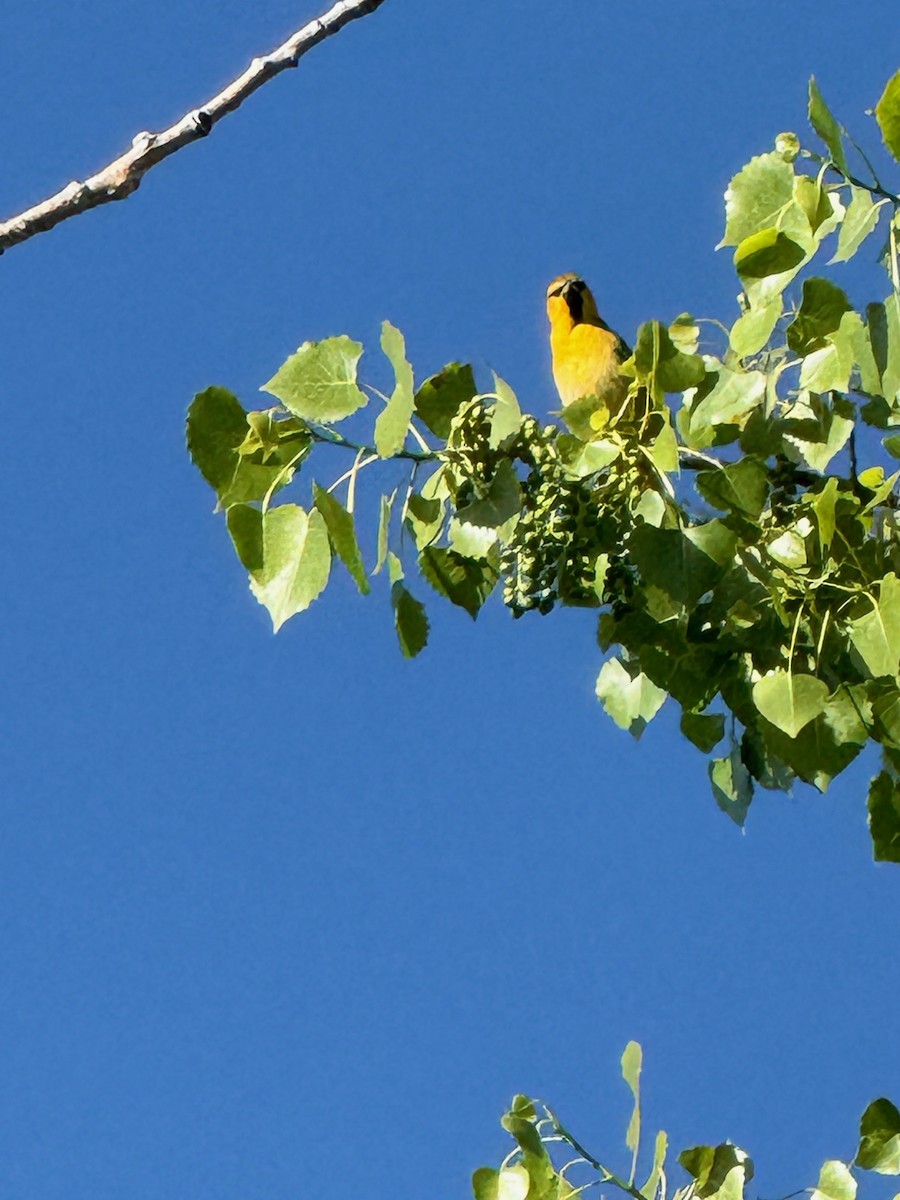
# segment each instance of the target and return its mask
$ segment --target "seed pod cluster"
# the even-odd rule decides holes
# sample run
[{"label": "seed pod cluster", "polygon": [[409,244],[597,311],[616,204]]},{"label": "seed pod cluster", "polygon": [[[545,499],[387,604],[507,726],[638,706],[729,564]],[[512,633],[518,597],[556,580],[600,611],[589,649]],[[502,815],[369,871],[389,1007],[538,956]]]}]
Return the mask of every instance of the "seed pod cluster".
[{"label": "seed pod cluster", "polygon": [[558,454],[556,440],[559,430],[553,425],[542,427],[530,416],[523,421],[515,453],[530,469],[522,485],[523,509],[512,539],[501,554],[501,568],[505,576],[503,599],[516,618],[533,609],[546,615],[560,599],[569,604],[598,604],[594,583],[600,521],[597,490],[592,483],[568,478]]}]

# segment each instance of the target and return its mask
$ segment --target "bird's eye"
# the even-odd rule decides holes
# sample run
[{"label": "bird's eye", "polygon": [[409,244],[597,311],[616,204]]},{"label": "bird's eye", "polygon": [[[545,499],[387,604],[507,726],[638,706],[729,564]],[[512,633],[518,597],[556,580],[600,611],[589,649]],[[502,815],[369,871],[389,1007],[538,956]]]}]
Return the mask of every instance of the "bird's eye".
[{"label": "bird's eye", "polygon": [[586,284],[583,280],[579,279],[571,280],[571,287],[579,292],[583,292],[586,288]]},{"label": "bird's eye", "polygon": [[557,297],[561,295],[563,290],[564,285],[560,285],[560,286],[549,291],[549,297]]}]

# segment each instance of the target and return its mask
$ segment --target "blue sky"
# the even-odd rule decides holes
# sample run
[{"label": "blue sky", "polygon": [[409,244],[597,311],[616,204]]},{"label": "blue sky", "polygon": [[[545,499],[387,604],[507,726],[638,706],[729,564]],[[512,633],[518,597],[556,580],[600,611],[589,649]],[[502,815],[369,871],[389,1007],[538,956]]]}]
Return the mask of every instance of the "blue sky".
[{"label": "blue sky", "polygon": [[[859,1113],[877,1095],[900,1096],[896,1027],[900,870],[872,864],[863,803],[871,759],[855,766],[827,795],[759,796],[743,836],[713,805],[703,763],[665,710],[638,746],[611,725],[592,696],[599,659],[591,613],[512,622],[497,602],[476,623],[432,600],[432,645],[412,664],[399,657],[384,589],[363,601],[337,572],[325,598],[273,638],[183,447],[184,410],[195,390],[220,382],[253,406],[258,388],[302,340],[346,332],[374,347],[383,317],[402,328],[419,378],[455,358],[498,369],[533,412],[554,407],[542,300],[547,280],[565,269],[583,272],[617,329],[684,311],[732,320],[736,287],[727,252],[715,255],[728,177],[786,127],[805,131],[806,80],[814,72],[830,105],[871,146],[878,139],[865,112],[899,63],[892,0],[826,5],[503,0],[391,0],[265,88],[207,138],[154,170],[133,198],[76,219],[3,256],[0,380],[7,407],[0,895],[0,1192],[14,1200],[468,1195],[468,1173],[507,1151],[496,1121],[514,1090],[543,1096],[600,1156],[620,1152],[628,1108],[617,1060],[629,1037],[644,1043],[647,1119],[668,1129],[675,1147],[734,1138],[757,1159],[752,1195],[777,1196],[812,1183],[824,1157],[852,1155]],[[105,164],[141,129],[166,126],[319,10],[310,0],[7,3],[0,52],[4,216]],[[857,304],[882,297],[883,279],[864,264],[847,283]]]}]

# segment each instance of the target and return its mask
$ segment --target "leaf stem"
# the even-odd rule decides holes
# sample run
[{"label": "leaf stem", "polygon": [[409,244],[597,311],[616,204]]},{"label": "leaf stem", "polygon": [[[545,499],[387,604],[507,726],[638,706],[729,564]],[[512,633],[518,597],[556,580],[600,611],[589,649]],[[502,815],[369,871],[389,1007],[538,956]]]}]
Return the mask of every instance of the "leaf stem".
[{"label": "leaf stem", "polygon": [[[335,445],[355,452],[380,457],[376,449],[368,445],[357,443],[336,433],[309,425],[310,436],[318,443]],[[410,460],[417,463],[421,462],[438,461],[439,457],[438,453],[434,451],[423,452],[401,449],[393,454],[389,458]]]},{"label": "leaf stem", "polygon": [[590,1154],[561,1123],[549,1107],[545,1103],[544,1107],[555,1133],[570,1145],[585,1161],[589,1165],[603,1175],[603,1182],[610,1183],[629,1195],[635,1200],[646,1200],[640,1190],[606,1167]]}]

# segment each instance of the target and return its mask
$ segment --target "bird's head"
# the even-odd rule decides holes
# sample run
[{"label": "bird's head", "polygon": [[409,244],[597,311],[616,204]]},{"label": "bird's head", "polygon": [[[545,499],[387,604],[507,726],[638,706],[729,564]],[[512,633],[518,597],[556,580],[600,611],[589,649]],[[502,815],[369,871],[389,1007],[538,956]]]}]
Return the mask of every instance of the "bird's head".
[{"label": "bird's head", "polygon": [[547,310],[551,325],[572,326],[586,322],[595,323],[598,315],[595,301],[589,287],[581,277],[574,273],[567,273],[559,276],[550,283],[547,290]]}]

